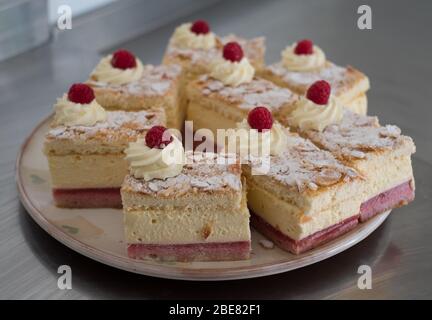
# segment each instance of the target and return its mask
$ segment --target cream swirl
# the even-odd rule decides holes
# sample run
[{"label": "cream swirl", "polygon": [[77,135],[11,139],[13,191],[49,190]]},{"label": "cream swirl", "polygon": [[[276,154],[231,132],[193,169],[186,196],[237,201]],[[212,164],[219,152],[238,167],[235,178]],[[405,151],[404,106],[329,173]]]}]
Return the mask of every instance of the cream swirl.
[{"label": "cream swirl", "polygon": [[256,156],[264,156],[269,153],[272,155],[277,155],[283,152],[287,144],[287,137],[282,126],[278,123],[274,123],[271,130],[266,130],[263,132],[259,132],[251,128],[246,120],[244,120],[237,124],[236,134],[229,137],[232,146],[234,140],[235,140],[237,151],[242,157],[251,155]]},{"label": "cream swirl", "polygon": [[282,51],[282,62],[283,66],[289,70],[294,71],[309,71],[318,69],[324,66],[326,61],[325,54],[320,47],[313,45],[313,54],[296,54],[295,50],[297,43],[294,43],[293,45],[286,47],[286,49]]},{"label": "cream swirl", "polygon": [[149,148],[145,143],[145,139],[139,139],[135,142],[129,143],[129,147],[125,149],[126,159],[129,163],[130,171],[133,176],[138,179],[142,178],[146,181],[154,179],[164,179],[176,176],[180,174],[182,170],[184,162],[184,150],[181,142],[177,138],[173,136],[173,141],[164,148],[163,149],[153,148]]},{"label": "cream swirl", "polygon": [[100,106],[95,99],[88,104],[82,104],[73,102],[69,100],[67,94],[64,94],[62,98],[59,98],[54,106],[55,115],[54,118],[54,124],[59,125],[72,126],[74,125],[91,126],[95,125],[97,122],[106,120],[107,117],[105,109]]},{"label": "cream swirl", "polygon": [[332,96],[331,95],[327,105],[319,105],[310,100],[305,97],[300,98],[297,104],[296,108],[288,119],[289,124],[294,127],[300,128],[300,130],[306,130],[311,129],[319,131],[323,131],[328,125],[340,123],[343,117],[344,109],[341,104],[338,103],[337,99]]},{"label": "cream swirl", "polygon": [[253,78],[255,73],[255,69],[250,63],[248,59],[244,57],[238,62],[232,62],[228,60],[222,58],[215,60],[211,67],[211,71],[210,76],[220,81],[226,85],[233,86],[238,86],[243,83],[251,82]]},{"label": "cream swirl", "polygon": [[136,66],[133,68],[121,69],[113,67],[111,63],[112,55],[107,55],[109,56],[103,57],[91,74],[91,78],[99,82],[105,82],[110,84],[119,85],[127,84],[128,83],[139,80],[142,76],[143,72],[143,65],[141,61],[136,57]]},{"label": "cream swirl", "polygon": [[191,31],[192,23],[185,23],[177,27],[173,35],[173,42],[176,46],[180,48],[199,49],[203,49],[207,50],[215,47],[216,43],[216,38],[213,32],[209,32],[206,34],[197,34]]}]

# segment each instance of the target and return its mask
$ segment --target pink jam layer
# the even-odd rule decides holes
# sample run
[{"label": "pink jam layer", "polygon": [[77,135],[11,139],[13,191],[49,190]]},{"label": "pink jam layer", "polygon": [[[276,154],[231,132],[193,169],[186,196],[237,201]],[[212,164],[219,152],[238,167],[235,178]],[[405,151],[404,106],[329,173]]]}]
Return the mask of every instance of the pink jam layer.
[{"label": "pink jam layer", "polygon": [[317,232],[307,237],[300,240],[295,240],[289,237],[268,223],[263,219],[251,211],[251,224],[256,230],[273,241],[281,248],[295,254],[300,254],[332,240],[356,227],[358,223],[358,215],[353,216],[339,223]]},{"label": "pink jam layer", "polygon": [[120,192],[120,188],[91,188],[87,189],[53,189],[53,195],[55,203],[58,207],[71,208],[122,208],[122,204]]},{"label": "pink jam layer", "polygon": [[355,228],[358,222],[364,222],[376,215],[390,209],[399,207],[408,203],[413,200],[415,195],[412,181],[408,181],[386,191],[368,200],[361,205],[360,214],[349,218],[337,224],[320,231],[300,240],[294,240],[281,232],[269,224],[262,218],[251,212],[251,225],[261,233],[273,241],[280,247],[295,254],[299,254],[332,240],[341,235]]},{"label": "pink jam layer", "polygon": [[183,262],[196,261],[211,261],[244,260],[249,258],[251,247],[250,241],[240,241],[238,242],[212,243],[182,244],[170,245],[144,244],[129,244],[127,249],[129,257],[135,259],[151,259]]},{"label": "pink jam layer", "polygon": [[408,181],[386,191],[368,200],[361,205],[360,212],[360,222],[364,222],[378,214],[393,208],[396,208],[405,205],[410,202],[414,200],[415,195],[412,181]]}]

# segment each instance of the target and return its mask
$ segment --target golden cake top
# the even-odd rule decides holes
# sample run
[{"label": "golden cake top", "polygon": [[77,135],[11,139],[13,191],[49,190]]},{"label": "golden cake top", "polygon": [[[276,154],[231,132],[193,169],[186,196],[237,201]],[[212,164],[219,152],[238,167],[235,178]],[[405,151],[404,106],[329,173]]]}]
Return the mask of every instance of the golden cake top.
[{"label": "golden cake top", "polygon": [[[240,192],[242,188],[240,164],[233,158],[227,155],[211,153],[200,153],[188,151],[185,155],[186,162],[180,174],[176,176],[163,179],[153,179],[149,181],[142,179],[138,179],[130,175],[126,177],[122,188],[124,190],[167,198],[177,198],[191,192],[195,193],[198,192],[223,192]],[[198,156],[203,154],[203,158]]]},{"label": "golden cake top", "polygon": [[327,126],[322,132],[311,130],[305,131],[305,134],[313,141],[320,146],[331,152],[340,159],[348,161],[363,159],[367,159],[369,154],[376,152],[382,152],[387,151],[410,155],[415,152],[415,145],[410,137],[402,135],[399,127],[392,125],[380,126],[377,117],[359,115],[349,111],[345,111],[344,116],[341,123]]},{"label": "golden cake top", "polygon": [[210,49],[182,48],[175,45],[175,41],[172,39],[170,40],[165,54],[164,61],[172,62],[184,61],[188,61],[195,65],[199,65],[203,67],[207,67],[212,63],[214,59],[220,57],[223,45],[231,41],[238,42],[242,47],[244,49],[245,55],[256,68],[262,65],[263,59],[265,52],[265,37],[259,37],[251,39],[245,39],[231,34],[224,37],[216,37],[216,43],[214,47]]},{"label": "golden cake top", "polygon": [[245,55],[252,64],[253,64],[255,68],[259,67],[262,61],[265,54],[265,37],[258,37],[250,39],[247,39],[231,34],[228,35],[221,38],[222,45],[231,42],[235,42],[239,43],[243,50]]},{"label": "golden cake top", "polygon": [[129,142],[135,140],[139,137],[144,135],[152,126],[165,123],[165,113],[163,109],[150,110],[134,112],[118,111],[106,111],[107,117],[105,121],[98,122],[92,126],[72,125],[74,126],[55,125],[50,129],[46,135],[45,144],[45,152],[57,154],[67,154],[72,152],[85,153],[99,153],[122,152]]},{"label": "golden cake top", "polygon": [[174,38],[169,41],[167,49],[165,53],[165,60],[175,59],[177,58],[181,60],[187,60],[194,64],[202,64],[204,65],[209,63],[213,60],[220,55],[220,51],[223,45],[218,37],[216,37],[216,43],[214,48],[208,49],[190,48],[178,47],[175,43]]},{"label": "golden cake top", "polygon": [[[330,153],[320,149],[309,140],[305,139],[294,133],[290,133],[287,128],[287,146],[284,152],[274,156],[270,156],[268,170],[262,172],[267,176],[281,184],[290,188],[295,188],[298,192],[311,191],[316,191],[321,187],[326,187],[334,185],[341,182],[348,182],[361,176],[352,168],[345,166],[340,162]],[[263,168],[263,159],[251,157],[251,167],[260,170],[259,168]]]},{"label": "golden cake top", "polygon": [[155,96],[161,96],[165,95],[179,78],[182,70],[180,65],[173,64],[161,65],[156,66],[152,65],[144,65],[142,75],[140,79],[126,84],[121,85],[109,84],[105,82],[101,82],[93,77],[90,78],[87,83],[94,88],[108,88],[125,90],[128,93],[134,95]]},{"label": "golden cake top", "polygon": [[212,78],[206,75],[202,75],[193,85],[196,86],[201,91],[203,95],[207,96],[213,99],[218,99],[228,103],[237,105],[240,108],[248,111],[258,106],[266,105],[272,112],[276,112],[283,107],[292,105],[299,97],[288,89],[279,87],[269,81],[255,77],[251,82],[242,84],[236,87],[226,86],[220,81]]},{"label": "golden cake top", "polygon": [[[296,87],[298,91],[304,91],[313,83],[319,80],[325,80],[331,84],[334,94],[338,95],[339,94],[345,92],[359,84],[363,80],[367,79],[365,75],[356,69],[350,66],[342,67],[329,62],[322,68],[310,71],[291,71],[285,68],[281,62],[278,62],[267,67],[267,70],[275,75],[291,86]],[[360,91],[364,92],[369,88],[368,80]]]}]

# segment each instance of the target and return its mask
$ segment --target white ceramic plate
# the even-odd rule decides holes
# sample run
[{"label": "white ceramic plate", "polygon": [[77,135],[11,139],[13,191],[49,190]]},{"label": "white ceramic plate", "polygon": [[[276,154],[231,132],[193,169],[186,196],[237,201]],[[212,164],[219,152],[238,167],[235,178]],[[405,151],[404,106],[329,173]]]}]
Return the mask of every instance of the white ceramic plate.
[{"label": "white ceramic plate", "polygon": [[349,248],[364,239],[386,220],[389,211],[377,216],[366,223],[359,225],[356,229],[341,237],[316,249],[300,255],[293,255],[277,248],[266,249],[258,243],[263,237],[252,229],[252,252],[251,259],[247,261],[178,263],[174,262],[139,261],[128,258],[124,241],[122,218],[122,211],[114,209],[63,209],[55,207],[52,200],[49,173],[46,159],[42,152],[42,148],[44,136],[48,129],[49,117],[39,124],[25,142],[18,156],[16,166],[16,178],[21,200],[30,215],[45,231],[68,247],[88,257],[108,265],[125,270],[146,275],[165,278],[192,280],[225,280],[257,277],[280,273],[303,267],[331,257]]}]

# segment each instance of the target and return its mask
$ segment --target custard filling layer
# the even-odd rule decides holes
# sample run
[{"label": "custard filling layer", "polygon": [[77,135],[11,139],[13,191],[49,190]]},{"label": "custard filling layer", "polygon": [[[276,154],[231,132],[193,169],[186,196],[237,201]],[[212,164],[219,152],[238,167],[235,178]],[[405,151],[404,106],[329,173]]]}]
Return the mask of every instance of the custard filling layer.
[{"label": "custard filling layer", "polygon": [[48,163],[51,174],[52,184],[53,188],[64,189],[107,188],[116,187],[120,187],[127,172],[127,163],[124,159],[124,153],[119,154],[104,154],[82,155],[77,154],[63,155],[48,155]]},{"label": "custard filling layer", "polygon": [[299,240],[342,221],[354,215],[358,215],[360,207],[360,203],[357,199],[336,203],[334,206],[313,215],[305,215],[300,208],[281,199],[256,185],[248,184],[248,205],[253,212],[262,218],[268,223],[286,235],[295,240]]}]

